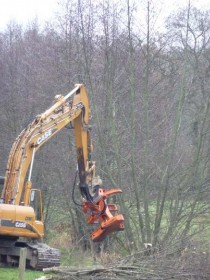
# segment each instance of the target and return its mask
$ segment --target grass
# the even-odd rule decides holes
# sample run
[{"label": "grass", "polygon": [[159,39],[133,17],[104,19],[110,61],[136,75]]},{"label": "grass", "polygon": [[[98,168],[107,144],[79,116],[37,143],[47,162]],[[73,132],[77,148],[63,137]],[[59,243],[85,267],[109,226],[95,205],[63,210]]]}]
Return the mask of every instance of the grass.
[{"label": "grass", "polygon": [[61,252],[61,265],[64,266],[73,266],[77,267],[86,266],[91,266],[95,264],[92,255],[90,251],[84,252],[78,248],[79,249],[62,249]]},{"label": "grass", "polygon": [[[18,280],[18,268],[0,267],[0,280]],[[31,270],[26,270],[25,275],[25,276],[24,280],[33,280],[38,278],[44,275],[44,273],[43,272],[39,272]]]}]

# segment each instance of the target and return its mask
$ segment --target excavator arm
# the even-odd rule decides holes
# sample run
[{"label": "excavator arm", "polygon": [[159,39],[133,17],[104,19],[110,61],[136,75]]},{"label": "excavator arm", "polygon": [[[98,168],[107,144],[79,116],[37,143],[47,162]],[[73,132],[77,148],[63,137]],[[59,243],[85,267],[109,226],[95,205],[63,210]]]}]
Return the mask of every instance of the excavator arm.
[{"label": "excavator arm", "polygon": [[38,149],[68,124],[72,122],[74,130],[75,144],[77,152],[77,157],[79,176],[79,187],[83,200],[82,206],[84,211],[88,216],[88,223],[92,224],[96,222],[100,222],[100,226],[91,234],[92,241],[99,241],[104,240],[105,236],[115,231],[119,231],[124,229],[124,219],[122,215],[112,216],[117,210],[116,205],[111,204],[107,204],[107,200],[108,196],[121,192],[121,190],[104,190],[101,186],[102,181],[95,176],[95,162],[91,160],[92,146],[90,136],[90,127],[89,123],[90,117],[90,111],[88,98],[86,88],[81,84],[77,84],[73,90],[65,96],[60,95],[55,97],[55,103],[47,110],[42,114],[37,116],[33,122],[25,129],[22,132],[15,141],[10,152],[6,170],[3,189],[1,197],[0,203],[25,206],[29,206],[32,186],[31,179],[32,172],[35,155]]}]

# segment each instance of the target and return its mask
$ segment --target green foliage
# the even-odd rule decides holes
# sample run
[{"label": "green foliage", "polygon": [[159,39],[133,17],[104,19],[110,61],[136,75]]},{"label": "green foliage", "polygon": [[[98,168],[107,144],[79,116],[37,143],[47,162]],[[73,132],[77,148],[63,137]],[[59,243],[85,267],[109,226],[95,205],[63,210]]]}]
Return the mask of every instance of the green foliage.
[{"label": "green foliage", "polygon": [[[18,268],[0,267],[0,280],[17,280],[18,278]],[[43,272],[39,272],[30,270],[26,270],[25,275],[25,280],[33,280],[40,277],[44,275]]]},{"label": "green foliage", "polygon": [[90,250],[89,250],[85,252],[77,248],[72,249],[72,248],[61,249],[61,264],[64,266],[76,266],[80,267],[84,266],[90,266],[94,264],[94,261]]}]

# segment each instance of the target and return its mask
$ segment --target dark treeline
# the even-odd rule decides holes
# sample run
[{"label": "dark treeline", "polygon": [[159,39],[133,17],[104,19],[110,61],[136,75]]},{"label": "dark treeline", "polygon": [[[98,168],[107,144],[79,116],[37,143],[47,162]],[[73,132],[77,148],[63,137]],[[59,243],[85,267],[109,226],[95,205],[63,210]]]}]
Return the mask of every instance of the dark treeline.
[{"label": "dark treeline", "polygon": [[[189,4],[186,8],[169,17],[162,32],[156,32],[154,23],[156,19],[155,8],[149,1],[144,4],[145,23],[138,24],[138,8],[128,0],[122,3],[109,0],[94,5],[91,0],[74,1],[61,1],[61,10],[55,21],[41,28],[36,20],[26,27],[11,23],[0,35],[0,122],[1,126],[0,143],[0,175],[4,174],[9,151],[14,140],[21,131],[33,118],[51,105],[56,94],[66,94],[73,88],[75,83],[85,83],[89,93],[92,111],[94,158],[97,162],[97,171],[107,187],[120,187],[123,191],[123,195],[116,198],[126,219],[124,232],[109,238],[115,240],[112,250],[131,252],[140,249],[144,243],[152,243],[155,248],[179,248],[206,227],[206,223],[197,226],[198,219],[209,212],[209,177],[210,81],[210,12],[198,10]],[[68,239],[71,244],[80,244],[84,247],[90,246],[88,236],[90,228],[86,228],[83,214],[72,202],[72,188],[76,166],[73,134],[71,130],[66,129],[43,147],[37,155],[33,177],[33,185],[44,190],[46,230],[54,228],[60,234],[68,227]]]}]

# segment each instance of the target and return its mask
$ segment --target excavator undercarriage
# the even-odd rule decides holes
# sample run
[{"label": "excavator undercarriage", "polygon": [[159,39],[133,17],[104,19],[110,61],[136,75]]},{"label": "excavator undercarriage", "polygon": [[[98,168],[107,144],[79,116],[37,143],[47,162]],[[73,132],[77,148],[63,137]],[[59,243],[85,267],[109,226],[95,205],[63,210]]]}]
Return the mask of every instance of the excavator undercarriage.
[{"label": "excavator undercarriage", "polygon": [[0,261],[1,263],[13,266],[19,264],[20,250],[22,248],[27,248],[26,262],[26,266],[33,269],[40,270],[44,268],[55,266],[60,266],[60,251],[45,244],[44,243],[34,242],[19,239],[9,238],[6,235],[5,237],[1,237],[0,242]]}]

